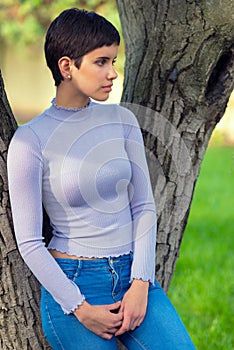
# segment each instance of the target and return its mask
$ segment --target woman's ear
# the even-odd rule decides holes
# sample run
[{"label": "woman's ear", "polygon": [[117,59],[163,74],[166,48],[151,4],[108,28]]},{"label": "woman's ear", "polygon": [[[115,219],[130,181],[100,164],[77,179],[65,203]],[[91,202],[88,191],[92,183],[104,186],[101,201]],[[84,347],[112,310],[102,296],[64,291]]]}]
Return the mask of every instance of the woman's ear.
[{"label": "woman's ear", "polygon": [[64,79],[71,79],[71,69],[73,61],[67,56],[64,56],[60,58],[58,62],[58,66],[61,74]]}]

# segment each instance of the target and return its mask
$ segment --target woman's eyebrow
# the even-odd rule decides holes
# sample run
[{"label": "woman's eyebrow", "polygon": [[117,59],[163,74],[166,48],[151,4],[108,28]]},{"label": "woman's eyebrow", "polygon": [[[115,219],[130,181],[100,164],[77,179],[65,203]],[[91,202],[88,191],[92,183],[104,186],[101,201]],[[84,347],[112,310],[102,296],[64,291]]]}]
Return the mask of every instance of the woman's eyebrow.
[{"label": "woman's eyebrow", "polygon": [[[106,59],[107,60],[112,59],[111,57],[107,56],[99,56],[101,57],[97,57],[97,59]],[[113,59],[114,61],[117,57],[116,55]]]}]

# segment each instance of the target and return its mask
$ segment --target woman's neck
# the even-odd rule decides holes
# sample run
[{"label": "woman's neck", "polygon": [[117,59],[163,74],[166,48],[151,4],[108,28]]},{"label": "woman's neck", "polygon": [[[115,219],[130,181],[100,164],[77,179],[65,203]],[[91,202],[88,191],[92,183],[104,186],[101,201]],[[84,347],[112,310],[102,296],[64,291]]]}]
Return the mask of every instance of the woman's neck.
[{"label": "woman's neck", "polygon": [[71,84],[69,87],[69,82],[63,81],[65,82],[60,83],[60,84],[57,88],[55,100],[56,105],[59,106],[66,108],[82,108],[88,105],[89,101],[90,101],[89,97],[82,95],[78,93],[74,93],[74,91],[71,87]]}]

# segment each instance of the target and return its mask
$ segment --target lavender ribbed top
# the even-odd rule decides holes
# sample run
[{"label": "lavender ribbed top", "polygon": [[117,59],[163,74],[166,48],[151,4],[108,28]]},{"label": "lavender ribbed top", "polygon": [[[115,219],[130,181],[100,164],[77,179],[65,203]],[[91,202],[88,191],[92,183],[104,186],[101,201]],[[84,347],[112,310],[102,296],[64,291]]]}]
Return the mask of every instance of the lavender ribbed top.
[{"label": "lavender ribbed top", "polygon": [[15,233],[20,253],[29,267],[40,282],[52,295],[66,313],[72,312],[85,298],[75,284],[67,278],[45,246],[42,235],[42,202],[48,214],[53,228],[53,236],[48,248],[80,257],[104,257],[117,256],[133,252],[133,260],[130,280],[134,278],[154,282],[155,267],[156,213],[142,136],[136,117],[127,109],[117,105],[107,105],[91,103],[88,108],[77,110],[58,108],[54,104],[42,114],[17,129],[10,144],[8,155],[8,170],[9,186]]}]

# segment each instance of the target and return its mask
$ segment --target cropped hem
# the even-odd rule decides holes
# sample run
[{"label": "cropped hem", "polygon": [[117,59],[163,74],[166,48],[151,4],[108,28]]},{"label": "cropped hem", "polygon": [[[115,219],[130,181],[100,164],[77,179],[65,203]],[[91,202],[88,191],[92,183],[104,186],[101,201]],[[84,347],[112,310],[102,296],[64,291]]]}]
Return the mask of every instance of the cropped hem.
[{"label": "cropped hem", "polygon": [[82,246],[83,245],[77,243],[75,248],[71,249],[66,249],[67,245],[67,239],[61,238],[53,237],[48,246],[47,249],[52,249],[57,251],[61,253],[65,253],[69,255],[73,255],[78,257],[89,258],[104,258],[112,256],[113,257],[117,257],[123,255],[129,254],[133,252],[132,244],[125,244],[124,246],[120,247],[110,247],[104,248],[100,247]]}]

